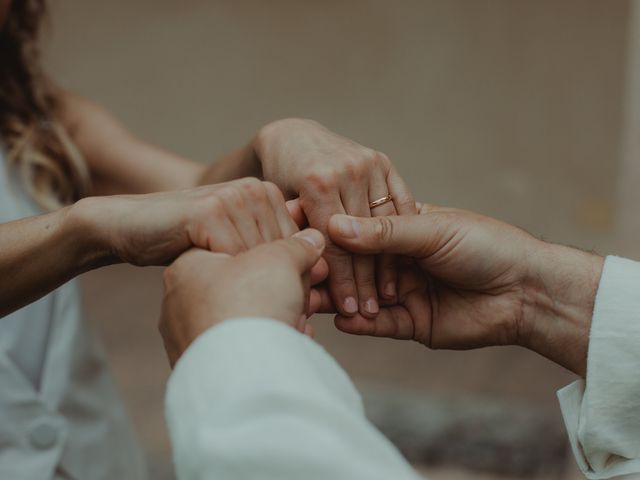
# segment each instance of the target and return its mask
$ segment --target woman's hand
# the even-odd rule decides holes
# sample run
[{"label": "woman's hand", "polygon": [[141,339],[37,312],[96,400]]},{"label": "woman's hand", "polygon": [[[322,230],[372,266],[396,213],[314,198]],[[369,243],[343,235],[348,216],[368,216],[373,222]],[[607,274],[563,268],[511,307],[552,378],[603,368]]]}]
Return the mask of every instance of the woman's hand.
[{"label": "woman's hand", "polygon": [[[287,198],[299,197],[299,203],[310,226],[318,229],[327,236],[327,228],[330,217],[338,212],[359,216],[383,216],[415,213],[415,202],[409,190],[386,156],[331,132],[316,122],[298,119],[286,119],[269,124],[260,131],[254,141],[254,149],[260,161],[264,178],[275,183],[284,193]],[[379,310],[379,294],[384,302],[396,301],[396,273],[391,256],[379,256],[375,266],[376,257],[369,255],[351,255],[328,240],[325,255],[330,272],[329,290],[340,314],[351,316],[358,312],[367,317],[375,317]],[[394,200],[370,210],[369,203],[391,194]]]},{"label": "woman's hand", "polygon": [[341,215],[332,217],[329,230],[333,241],[345,248],[358,253],[391,253],[405,255],[405,262],[399,266],[399,301],[397,305],[382,309],[376,319],[336,317],[336,324],[341,330],[351,333],[417,340],[431,348],[467,349],[491,345],[519,344],[530,348],[579,374],[584,374],[589,330],[595,296],[602,269],[603,258],[582,251],[539,241],[524,231],[493,219],[461,210],[424,206],[421,215],[372,219],[357,219]]},{"label": "woman's hand", "polygon": [[89,230],[98,248],[114,260],[139,265],[161,265],[169,263],[187,249],[195,247],[234,255],[261,243],[268,242],[287,237],[298,231],[286,208],[281,192],[274,184],[251,178],[247,178],[226,183],[180,191],[153,194],[87,198],[77,203],[72,209],[71,215],[77,221],[91,226]]},{"label": "woman's hand", "polygon": [[159,327],[170,362],[172,366],[193,341],[207,329],[225,320],[241,317],[265,317],[279,320],[308,334],[309,327],[306,323],[310,283],[315,282],[310,272],[320,259],[324,246],[324,239],[320,232],[309,228],[287,239],[261,245],[235,257],[193,249],[178,258],[164,273],[165,293]]}]

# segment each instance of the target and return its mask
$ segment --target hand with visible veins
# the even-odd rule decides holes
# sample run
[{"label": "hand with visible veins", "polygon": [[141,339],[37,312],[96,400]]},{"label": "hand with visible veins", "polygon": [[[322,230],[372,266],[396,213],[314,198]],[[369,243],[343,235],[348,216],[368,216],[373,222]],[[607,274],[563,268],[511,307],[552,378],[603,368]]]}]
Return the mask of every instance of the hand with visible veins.
[{"label": "hand with visible veins", "polygon": [[[339,314],[335,318],[336,327],[348,333],[416,340],[431,348],[467,349],[493,345],[522,345],[581,375],[585,374],[588,337],[595,296],[604,260],[599,256],[563,246],[546,243],[515,227],[484,216],[461,210],[424,205],[418,215],[395,217],[359,218],[340,215],[332,216],[328,231],[334,242],[347,250],[361,254],[389,253],[404,256],[397,265],[398,283],[398,303],[383,308],[373,320],[358,314],[352,318]],[[322,302],[322,310],[333,308],[326,292]]]}]

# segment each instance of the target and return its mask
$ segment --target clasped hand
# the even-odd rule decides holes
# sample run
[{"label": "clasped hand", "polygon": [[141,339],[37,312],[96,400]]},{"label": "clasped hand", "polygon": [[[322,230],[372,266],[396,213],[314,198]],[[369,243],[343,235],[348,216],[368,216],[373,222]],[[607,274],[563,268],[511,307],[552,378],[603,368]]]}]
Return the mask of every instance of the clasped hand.
[{"label": "clasped hand", "polygon": [[[584,374],[591,312],[602,268],[602,258],[585,252],[540,241],[522,230],[490,218],[464,211],[425,205],[417,215],[380,217],[331,216],[328,226],[329,237],[336,245],[356,255],[390,254],[395,256],[394,273],[398,281],[397,299],[386,302],[373,318],[359,314],[344,316],[334,305],[331,294],[320,287],[310,297],[309,284],[317,284],[325,277],[319,274],[309,283],[309,273],[324,247],[321,235],[314,230],[307,230],[292,238],[257,248],[235,258],[225,257],[224,269],[217,268],[221,261],[211,253],[200,253],[197,263],[201,279],[189,273],[196,270],[195,255],[183,256],[165,274],[167,292],[161,325],[165,333],[184,318],[191,318],[200,328],[193,335],[163,335],[175,360],[191,341],[207,327],[229,318],[252,315],[276,318],[304,330],[305,311],[316,310],[336,313],[335,324],[342,331],[353,334],[378,336],[417,341],[431,348],[467,349],[491,345],[523,345],[580,374]],[[178,347],[174,346],[175,338],[188,338]],[[302,238],[311,246],[301,250]],[[306,261],[300,260],[306,251]]]},{"label": "clasped hand", "polygon": [[[415,340],[431,348],[467,349],[491,345],[517,344],[531,348],[578,373],[584,372],[591,313],[603,263],[600,257],[577,250],[542,242],[520,229],[472,212],[426,205],[418,212],[412,195],[386,156],[338,136],[313,122],[295,119],[276,122],[262,129],[253,144],[264,178],[272,183],[249,180],[233,181],[221,190],[195,191],[212,210],[198,209],[188,215],[188,228],[179,229],[180,235],[167,237],[167,243],[176,242],[188,234],[171,256],[193,246],[224,254],[203,252],[183,254],[165,273],[166,292],[161,327],[163,333],[181,331],[182,335],[164,334],[173,361],[204,328],[235,316],[266,316],[281,320],[308,332],[305,316],[316,311],[336,313],[335,326],[348,333]],[[190,203],[184,193],[173,200],[164,197],[167,213]],[[371,210],[370,203],[391,194],[393,201]],[[312,227],[295,238],[290,236],[307,224]],[[192,328],[177,328],[187,319]],[[299,249],[302,240],[314,248]],[[299,260],[305,251],[308,260]]]}]

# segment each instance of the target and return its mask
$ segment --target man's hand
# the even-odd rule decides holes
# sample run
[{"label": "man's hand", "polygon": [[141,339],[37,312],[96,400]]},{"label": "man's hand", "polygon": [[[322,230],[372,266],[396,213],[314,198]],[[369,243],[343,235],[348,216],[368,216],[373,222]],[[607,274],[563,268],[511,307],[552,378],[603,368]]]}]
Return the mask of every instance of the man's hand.
[{"label": "man's hand", "polygon": [[[318,229],[327,236],[327,225],[332,214],[343,213],[365,217],[415,213],[415,203],[410,192],[386,155],[360,145],[328,130],[316,122],[299,119],[286,119],[271,123],[261,129],[253,143],[265,179],[275,183],[285,194],[287,198],[299,197],[299,204],[310,226]],[[382,256],[377,258],[372,256],[352,255],[328,241],[325,256],[330,269],[329,289],[338,312],[349,317],[357,313],[373,319],[379,308],[379,295],[383,301],[396,301],[396,273],[391,256]],[[393,201],[370,210],[369,203],[389,195],[393,195]]]},{"label": "man's hand", "polygon": [[585,373],[588,336],[594,300],[602,268],[603,258],[580,251],[539,241],[524,231],[493,219],[461,210],[424,206],[420,215],[399,217],[357,218],[340,215],[332,217],[329,227],[330,236],[335,243],[351,251],[364,254],[393,253],[409,258],[399,266],[399,304],[383,308],[374,320],[358,316],[348,318],[340,315],[336,317],[336,326],[345,332],[416,340],[431,348],[467,349],[491,345],[519,344],[530,348],[579,374]]},{"label": "man's hand", "polygon": [[225,320],[237,317],[266,317],[276,319],[305,331],[306,315],[308,308],[310,283],[320,282],[323,278],[311,278],[312,267],[320,260],[324,247],[324,239],[321,233],[312,229],[307,229],[287,239],[261,245],[235,257],[196,249],[186,252],[164,271],[165,294],[159,326],[172,367],[193,340],[207,329]]}]

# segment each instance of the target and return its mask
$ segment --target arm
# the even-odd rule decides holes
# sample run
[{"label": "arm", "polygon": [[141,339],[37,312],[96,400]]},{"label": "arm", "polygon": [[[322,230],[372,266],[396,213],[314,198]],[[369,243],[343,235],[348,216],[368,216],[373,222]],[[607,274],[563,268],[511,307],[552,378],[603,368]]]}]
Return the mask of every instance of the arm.
[{"label": "arm", "polygon": [[585,377],[559,392],[562,411],[577,462],[587,478],[596,480],[640,473],[640,354],[638,348],[640,340],[640,296],[640,263],[613,257],[603,258],[580,250],[542,242],[521,230],[489,218],[459,210],[427,206],[419,216],[376,220],[335,216],[329,229],[335,242],[354,251],[370,253],[388,251],[413,257],[417,267],[401,275],[403,301],[382,312],[374,323],[352,318],[350,322],[336,317],[338,327],[351,333],[416,339],[433,348],[473,348],[490,345],[518,344],[528,348]]},{"label": "arm", "polygon": [[75,207],[67,207],[52,213],[0,225],[0,276],[3,280],[0,290],[0,318],[42,296],[75,276],[98,266],[108,264],[113,260],[104,246],[100,244],[89,222],[84,221],[81,215],[76,215]]},{"label": "arm", "polygon": [[337,326],[351,333],[413,339],[431,348],[466,349],[494,345],[522,345],[581,375],[585,373],[590,324],[594,301],[603,263],[602,257],[575,249],[540,241],[524,231],[493,219],[466,211],[429,205],[423,207],[420,215],[366,219],[337,215],[332,218],[330,228],[332,238],[343,247],[362,253],[391,252],[411,257],[413,262],[399,266],[402,301],[383,310],[373,323],[357,317],[351,323],[339,316],[335,319]]},{"label": "arm", "polygon": [[[273,182],[290,198],[299,197],[301,209],[311,225],[321,230],[327,239],[327,223],[333,213],[377,216],[415,213],[415,203],[410,191],[386,155],[335,134],[316,122],[299,119],[286,119],[273,122],[262,128],[246,146],[235,151],[208,167],[147,144],[136,138],[103,109],[87,100],[70,93],[62,93],[62,120],[88,161],[94,183],[94,194],[141,193],[189,188],[197,185],[217,183],[251,175]],[[331,271],[329,289],[338,308],[344,314],[350,316],[359,311],[370,319],[378,313],[380,296],[388,302],[396,299],[396,280],[392,257],[382,255],[379,259],[349,255],[334,244],[329,244],[325,255]],[[369,203],[391,194],[392,201],[371,209]]]},{"label": "arm", "polygon": [[254,179],[242,179],[233,182],[177,192],[164,192],[155,194],[101,197],[90,197],[52,213],[0,225],[0,276],[2,283],[0,290],[0,317],[40,297],[73,277],[93,268],[116,262],[126,262],[138,265],[162,265],[170,262],[181,253],[194,246],[214,251],[235,254],[260,243],[290,236],[298,229],[289,215],[281,193],[274,185]]},{"label": "arm", "polygon": [[62,92],[61,97],[61,113],[63,122],[88,163],[93,179],[93,195],[105,195],[127,193],[145,193],[193,188],[198,185],[220,183],[248,176],[260,177],[261,170],[251,144],[228,155],[209,167],[167,151],[147,143],[134,136],[116,119],[102,107],[84,98],[69,92]]},{"label": "arm", "polygon": [[344,479],[417,480],[418,476],[397,451],[366,419],[359,395],[347,375],[319,345],[281,322],[262,318],[231,319],[211,329],[198,338],[177,364],[167,387],[166,412],[178,478],[182,480],[224,478],[229,480],[255,478],[279,480],[304,478],[309,480]]}]

